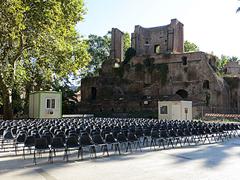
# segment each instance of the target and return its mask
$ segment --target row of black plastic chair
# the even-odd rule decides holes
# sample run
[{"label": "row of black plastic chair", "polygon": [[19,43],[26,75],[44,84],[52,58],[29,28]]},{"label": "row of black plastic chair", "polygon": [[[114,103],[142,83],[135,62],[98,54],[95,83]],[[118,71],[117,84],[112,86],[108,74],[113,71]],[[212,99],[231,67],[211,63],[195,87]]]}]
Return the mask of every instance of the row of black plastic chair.
[{"label": "row of black plastic chair", "polygon": [[108,155],[108,146],[111,145],[120,155],[120,146],[121,144],[126,147],[126,151],[132,151],[132,146],[141,150],[141,146],[148,146],[152,147],[161,146],[165,149],[165,147],[172,147],[188,145],[195,145],[201,143],[222,141],[224,140],[238,135],[239,125],[231,123],[207,123],[199,121],[183,121],[173,120],[171,121],[165,120],[134,118],[71,118],[69,119],[42,119],[32,120],[28,119],[22,120],[4,121],[0,121],[0,138],[2,141],[2,149],[12,145],[17,155],[19,144],[23,149],[23,155],[25,158],[25,150],[27,149],[31,152],[32,148],[34,151],[34,161],[36,162],[35,152],[49,151],[49,161],[53,160],[52,154],[55,154],[56,150],[64,150],[64,159],[68,159],[68,151],[72,149],[78,150],[78,158],[81,154],[82,159],[84,150],[88,149],[90,155],[96,157],[96,148],[100,147],[101,150]]}]

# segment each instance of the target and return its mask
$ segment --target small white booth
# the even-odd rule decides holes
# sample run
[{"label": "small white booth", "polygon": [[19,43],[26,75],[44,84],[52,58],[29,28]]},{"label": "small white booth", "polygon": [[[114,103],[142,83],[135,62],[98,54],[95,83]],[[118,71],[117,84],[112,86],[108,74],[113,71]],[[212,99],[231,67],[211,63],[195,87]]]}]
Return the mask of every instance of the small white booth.
[{"label": "small white booth", "polygon": [[29,117],[32,118],[61,118],[62,116],[62,92],[50,91],[40,91],[36,92],[30,93],[29,102]]},{"label": "small white booth", "polygon": [[174,120],[192,120],[192,101],[159,101],[158,104],[158,115],[159,119]]}]

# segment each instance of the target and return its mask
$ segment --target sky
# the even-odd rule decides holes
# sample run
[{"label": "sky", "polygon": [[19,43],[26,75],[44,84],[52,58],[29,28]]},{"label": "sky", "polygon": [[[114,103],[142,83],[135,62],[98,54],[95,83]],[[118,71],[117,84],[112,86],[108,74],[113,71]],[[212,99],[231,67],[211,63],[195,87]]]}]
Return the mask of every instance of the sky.
[{"label": "sky", "polygon": [[240,57],[240,12],[236,14],[236,10],[240,5],[240,1],[236,0],[199,0],[201,1],[193,0],[85,0],[85,5],[87,9],[87,12],[84,18],[83,22],[78,23],[76,27],[78,32],[82,35],[86,37],[90,34],[94,34],[102,36],[104,35],[114,27],[119,29],[124,32],[133,33],[135,25],[140,25],[144,27],[155,27],[169,24],[171,19],[177,18],[181,22],[184,24],[184,39],[194,43],[199,46],[200,50],[208,53],[212,53],[218,56],[222,55],[235,56]]}]

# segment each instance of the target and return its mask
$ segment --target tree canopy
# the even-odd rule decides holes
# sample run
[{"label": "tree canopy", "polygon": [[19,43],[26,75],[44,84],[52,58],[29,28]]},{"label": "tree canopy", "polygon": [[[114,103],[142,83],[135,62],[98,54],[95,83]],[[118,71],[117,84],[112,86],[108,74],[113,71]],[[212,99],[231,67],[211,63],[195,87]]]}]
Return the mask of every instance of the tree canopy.
[{"label": "tree canopy", "polygon": [[228,62],[236,62],[240,61],[240,60],[239,58],[235,56],[231,56],[221,55],[221,57],[217,59],[216,66],[217,64],[217,71],[220,76],[223,76],[224,74],[225,67]]},{"label": "tree canopy", "polygon": [[184,51],[187,52],[194,52],[199,51],[199,47],[195,44],[186,40],[184,43]]},{"label": "tree canopy", "polygon": [[[109,31],[106,35],[102,36],[92,35],[94,34],[89,35],[87,40],[86,41],[88,45],[88,51],[91,56],[91,59],[88,65],[82,69],[81,70],[81,75],[82,77],[89,76],[96,76],[98,75],[104,61],[108,59],[110,55],[111,43],[111,32]],[[123,44],[123,51],[125,55],[125,59],[126,57],[126,53],[130,46],[131,46],[130,37],[129,33],[125,32],[127,33],[124,33]]]},{"label": "tree canopy", "polygon": [[75,29],[76,23],[82,20],[85,12],[83,0],[5,0],[0,2],[0,59],[0,90],[2,93],[2,99],[4,110],[4,118],[12,118],[12,92],[14,88],[19,90],[25,86],[28,81],[32,84],[40,84],[45,80],[52,81],[53,78],[62,78],[67,76],[72,73],[76,73],[78,69],[87,65],[89,58],[87,50],[87,44],[80,38]]},{"label": "tree canopy", "polygon": [[87,40],[86,41],[88,45],[88,51],[91,57],[91,59],[88,65],[84,68],[81,71],[83,77],[86,76],[94,76],[98,75],[98,73],[104,61],[109,58],[110,53],[110,49],[111,39],[110,32],[107,33],[107,34],[102,37],[103,36],[92,35],[94,34],[89,35]]}]

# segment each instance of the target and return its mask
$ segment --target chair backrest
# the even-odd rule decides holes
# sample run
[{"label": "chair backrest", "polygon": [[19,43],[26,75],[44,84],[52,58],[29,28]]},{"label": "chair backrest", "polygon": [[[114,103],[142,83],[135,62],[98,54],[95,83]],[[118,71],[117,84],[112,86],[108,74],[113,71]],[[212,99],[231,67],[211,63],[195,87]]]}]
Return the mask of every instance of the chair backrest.
[{"label": "chair backrest", "polygon": [[6,129],[5,131],[4,129],[3,135],[3,139],[14,139],[11,129]]},{"label": "chair backrest", "polygon": [[116,140],[113,135],[114,134],[106,134],[105,139],[106,143],[115,143],[116,141]]},{"label": "chair backrest", "polygon": [[43,135],[42,138],[46,138],[48,146],[49,145],[50,145],[52,141],[52,137],[49,135]]},{"label": "chair backrest", "polygon": [[83,134],[80,138],[79,140],[81,145],[82,146],[86,146],[94,144],[92,142],[92,141],[91,137],[87,134]]},{"label": "chair backrest", "polygon": [[167,130],[160,130],[160,137],[163,138],[168,138],[168,135]]},{"label": "chair backrest", "polygon": [[157,130],[153,130],[151,133],[151,138],[159,138],[160,136],[159,135],[159,131]]},{"label": "chair backrest", "polygon": [[24,133],[19,133],[16,138],[16,142],[19,143],[24,143],[26,139],[26,134]]},{"label": "chair backrest", "polygon": [[36,138],[35,141],[35,149],[40,150],[49,149],[48,142],[47,144],[47,139],[43,137],[41,138]]},{"label": "chair backrest", "polygon": [[77,138],[75,136],[71,136],[67,138],[66,141],[66,146],[71,148],[72,147],[78,147],[79,145]]},{"label": "chair backrest", "polygon": [[102,136],[100,134],[96,134],[92,136],[92,141],[93,139],[94,144],[104,144],[104,142]]},{"label": "chair backrest", "polygon": [[128,141],[136,141],[137,140],[137,136],[134,134],[136,133],[130,132],[128,134],[127,140],[128,138]]},{"label": "chair backrest", "polygon": [[125,133],[124,135],[121,131],[117,136],[117,140],[120,142],[127,142],[127,137],[126,139]]},{"label": "chair backrest", "polygon": [[27,136],[25,140],[24,145],[28,147],[30,146],[34,146],[35,144],[35,137],[33,136]]},{"label": "chair backrest", "polygon": [[52,139],[51,146],[53,149],[60,148],[64,148],[65,147],[63,141],[61,137],[55,137]]}]

